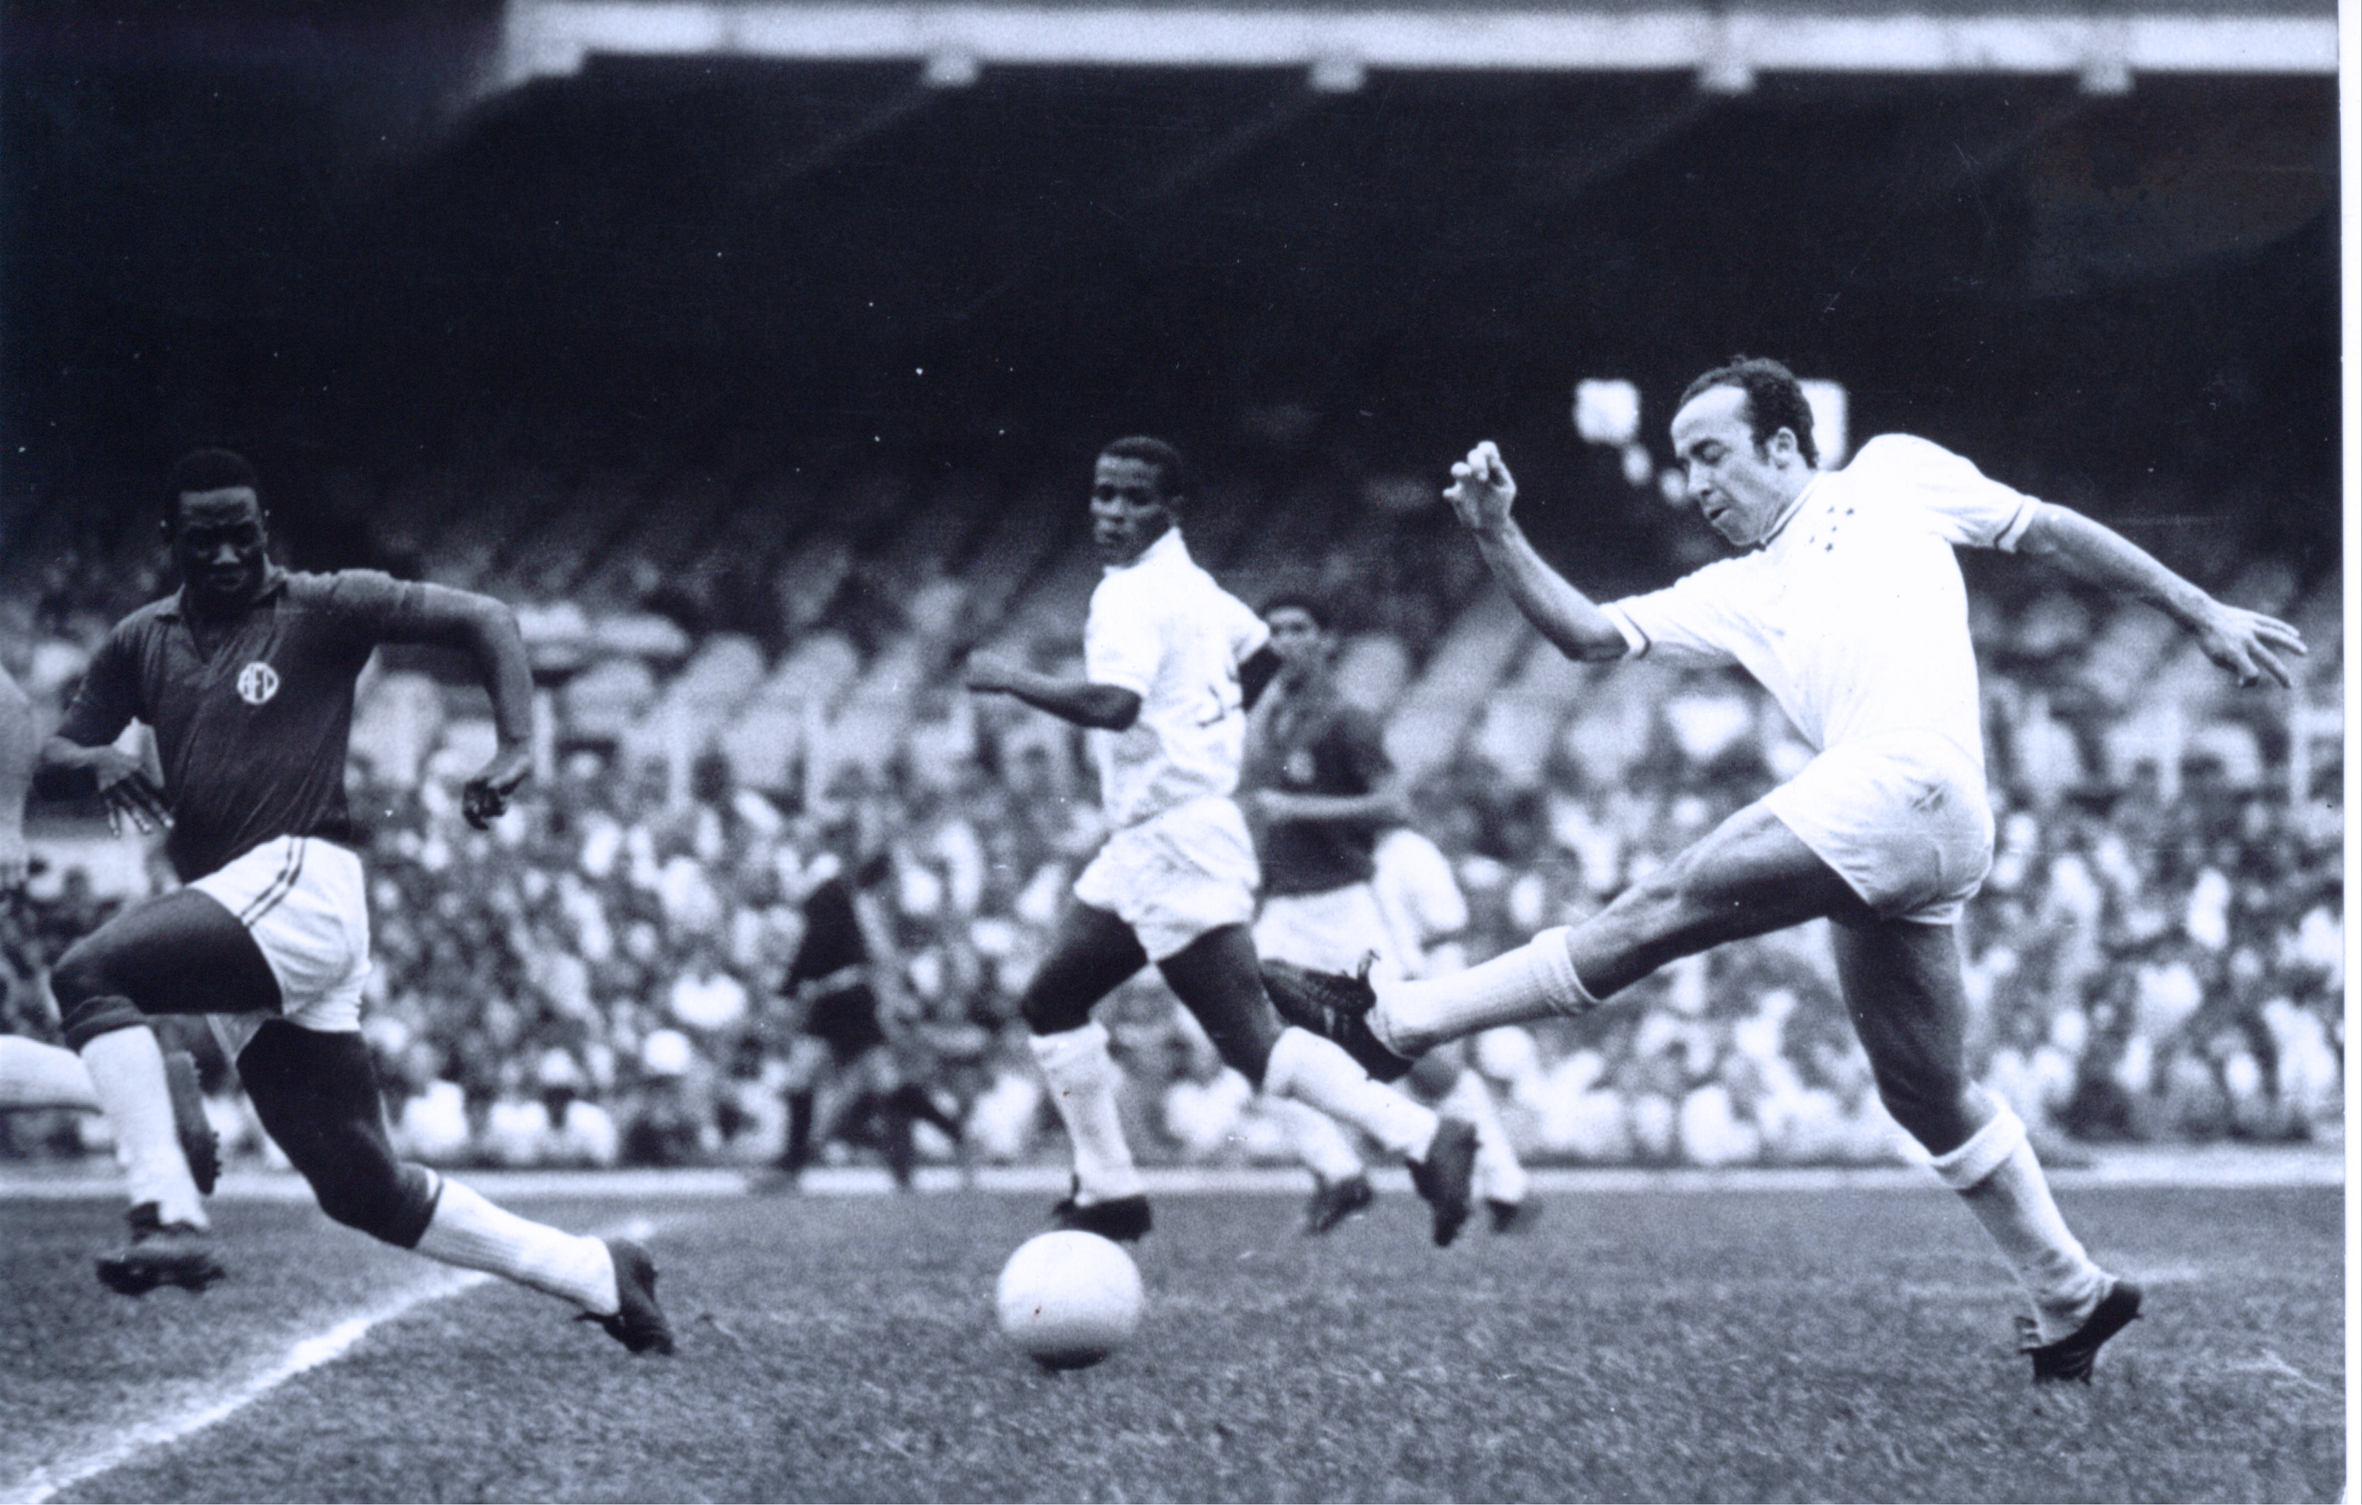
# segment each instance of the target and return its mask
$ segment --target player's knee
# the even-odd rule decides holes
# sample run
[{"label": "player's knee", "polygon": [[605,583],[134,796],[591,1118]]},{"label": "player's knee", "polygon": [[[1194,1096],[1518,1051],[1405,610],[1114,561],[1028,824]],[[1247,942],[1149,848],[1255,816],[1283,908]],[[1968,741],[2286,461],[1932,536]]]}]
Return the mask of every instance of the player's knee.
[{"label": "player's knee", "polygon": [[86,937],[71,947],[53,968],[49,982],[61,1009],[69,1012],[77,1006],[119,991],[113,968],[108,965],[104,947],[93,943],[93,938]]},{"label": "player's knee", "polygon": [[320,1208],[333,1220],[401,1248],[415,1247],[431,1218],[437,1181],[434,1173],[419,1165],[364,1158],[313,1172],[309,1179]]},{"label": "player's knee", "polygon": [[1059,990],[1029,989],[1021,1000],[1020,1011],[1031,1032],[1036,1035],[1058,1034],[1082,1027],[1090,1021],[1091,1003],[1060,994]]},{"label": "player's knee", "polygon": [[104,949],[86,941],[73,947],[51,972],[51,989],[58,1002],[66,1044],[78,1051],[91,1040],[120,1029],[141,1025],[145,1020],[106,960]]},{"label": "player's knee", "polygon": [[1969,1084],[1964,1075],[1956,1071],[1933,1068],[1904,1072],[1878,1072],[1877,1084],[1881,1102],[1896,1123],[1922,1142],[1958,1142],[1958,1129],[1969,1113]]}]

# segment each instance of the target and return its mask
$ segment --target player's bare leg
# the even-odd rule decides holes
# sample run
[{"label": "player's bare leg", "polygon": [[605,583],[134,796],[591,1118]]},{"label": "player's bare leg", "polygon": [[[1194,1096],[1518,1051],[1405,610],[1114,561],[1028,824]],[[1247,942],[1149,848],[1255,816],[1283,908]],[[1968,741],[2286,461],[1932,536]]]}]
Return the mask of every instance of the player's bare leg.
[{"label": "player's bare leg", "polygon": [[1523,946],[1461,972],[1415,981],[1379,984],[1367,1027],[1380,1043],[1407,1061],[1440,1043],[1491,1028],[1561,1014],[1581,1013],[1670,961],[1734,940],[1770,932],[1815,918],[1865,910],[1844,881],[1768,810],[1753,805],[1736,813],[1666,866],[1628,887],[1605,909],[1576,927],[1545,930]]},{"label": "player's bare leg", "polygon": [[1415,1184],[1434,1210],[1434,1242],[1447,1245],[1456,1235],[1470,1205],[1476,1138],[1472,1125],[1446,1118],[1377,1082],[1340,1047],[1305,1030],[1284,1026],[1263,988],[1261,971],[1247,926],[1231,925],[1213,929],[1159,964],[1161,973],[1202,1025],[1227,1064],[1274,1096],[1295,1099],[1366,1133],[1380,1145],[1410,1163]]},{"label": "player's bare leg", "polygon": [[1148,963],[1134,932],[1118,916],[1085,903],[1069,905],[1049,953],[1019,1002],[1031,1031],[1030,1046],[1049,1086],[1051,1099],[1068,1133],[1074,1156],[1074,1191],[1052,1211],[1056,1223],[1134,1240],[1149,1231],[1150,1217],[1142,1181],[1122,1129],[1115,1096],[1121,1073],[1109,1054],[1107,1031],[1090,1018],[1090,1008]]},{"label": "player's bare leg", "polygon": [[61,959],[50,980],[61,1010],[67,1044],[78,1052],[115,1133],[118,1157],[127,1174],[132,1242],[99,1258],[100,1279],[116,1290],[133,1295],[166,1283],[200,1291],[224,1273],[212,1248],[197,1175],[191,1163],[164,1054],[145,1017],[159,1013],[276,1012],[280,1002],[278,984],[252,938],[220,904],[200,892],[183,890],[135,904],[82,939]]},{"label": "player's bare leg", "polygon": [[815,1156],[825,1157],[828,1146],[845,1136],[853,1110],[863,1101],[869,1087],[866,1055],[840,1064],[830,1057],[830,1069],[822,1076],[810,1095],[809,1119],[799,1172]]},{"label": "player's bare leg", "polygon": [[[2087,1378],[2096,1347],[2139,1311],[2139,1290],[2098,1271],[2060,1219],[2019,1120],[1967,1083],[1962,1034],[1965,1011],[1956,946],[1950,927],[1879,920],[1827,865],[1769,811],[1757,806],[1740,811],[1660,872],[1635,885],[1580,927],[1543,932],[1526,946],[1465,972],[1429,981],[1381,985],[1362,1020],[1368,1045],[1404,1056],[1476,1030],[1557,1013],[1578,1013],[1678,956],[1816,918],[1830,918],[1847,1002],[1891,1115],[1934,1155],[1937,1174],[1962,1195],[2033,1297],[2040,1315],[2033,1352],[2038,1379]],[[1343,1012],[1315,996],[1310,1002],[1332,1019]]]},{"label": "player's bare leg", "polygon": [[797,1189],[814,1147],[813,1137],[820,1084],[835,1065],[833,1054],[820,1040],[800,1033],[790,1041],[782,1094],[785,1120],[782,1150],[770,1169],[750,1179],[750,1190],[765,1192],[783,1192]]},{"label": "player's bare leg", "polygon": [[444,1263],[493,1273],[571,1302],[634,1352],[672,1352],[673,1338],[654,1297],[655,1269],[645,1250],[631,1241],[570,1234],[502,1210],[468,1187],[423,1166],[397,1161],[385,1129],[382,1101],[366,1045],[358,1033],[312,1031],[276,1018],[263,1024],[238,1056],[237,1067],[262,1125],[312,1187],[321,1209],[338,1222]]},{"label": "player's bare leg", "polygon": [[[2057,1209],[2022,1122],[1967,1077],[1964,1041],[1967,1010],[1955,933],[1951,925],[1849,920],[1830,927],[1841,985],[1887,1110],[1932,1156],[1935,1171],[1983,1226],[2033,1302],[2037,1379],[2089,1378],[2091,1353],[2139,1310],[2139,1290],[2115,1280],[2092,1261]],[[2047,1373],[2041,1346],[2066,1344],[2100,1326],[2087,1352],[2066,1354],[2070,1367]]]}]

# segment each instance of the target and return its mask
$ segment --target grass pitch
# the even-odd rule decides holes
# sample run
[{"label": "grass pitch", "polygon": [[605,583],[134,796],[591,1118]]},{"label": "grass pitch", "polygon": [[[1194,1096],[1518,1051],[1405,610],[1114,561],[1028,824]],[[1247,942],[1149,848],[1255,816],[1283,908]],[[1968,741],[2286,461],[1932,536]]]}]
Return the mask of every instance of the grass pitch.
[{"label": "grass pitch", "polygon": [[[199,1298],[168,1290],[131,1302],[97,1288],[88,1261],[121,1227],[110,1202],[0,1202],[6,1303],[0,1331],[0,1498],[35,1498],[101,1463],[54,1497],[95,1500],[2331,1500],[2346,1472],[2342,1195],[2339,1188],[2083,1188],[2060,1198],[2096,1256],[2148,1286],[2149,1314],[2104,1352],[2095,1385],[2033,1389],[2011,1341],[2014,1290],[1970,1219],[1936,1189],[1619,1190],[1555,1194],[1534,1230],[1431,1249],[1420,1204],[1401,1193],[1324,1241],[1297,1235],[1294,1199],[1239,1193],[1160,1197],[1157,1230],[1138,1251],[1150,1307],[1136,1340],[1096,1369],[1051,1375],[1001,1343],[991,1321],[991,1283],[1007,1253],[1039,1226],[1046,1198],[990,1193],[655,1200],[510,1199],[564,1226],[611,1231],[643,1215],[683,1350],[674,1360],[635,1359],[553,1301],[491,1281],[470,1286],[290,1203],[225,1202],[216,1211],[233,1279]],[[324,1359],[204,1426],[189,1424],[282,1374],[303,1342]],[[415,1303],[352,1339],[351,1320]]]}]

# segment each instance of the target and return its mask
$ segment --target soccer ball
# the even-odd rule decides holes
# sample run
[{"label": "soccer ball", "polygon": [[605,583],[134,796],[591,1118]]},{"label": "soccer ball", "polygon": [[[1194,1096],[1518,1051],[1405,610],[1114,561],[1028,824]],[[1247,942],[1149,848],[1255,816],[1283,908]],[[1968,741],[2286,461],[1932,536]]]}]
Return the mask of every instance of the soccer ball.
[{"label": "soccer ball", "polygon": [[1046,1369],[1076,1369],[1100,1362],[1127,1340],[1137,1327],[1144,1303],[1140,1275],[1130,1256],[1115,1243],[1091,1232],[1060,1230],[1040,1234],[1016,1249],[999,1276],[996,1296],[999,1325],[1006,1338]]}]

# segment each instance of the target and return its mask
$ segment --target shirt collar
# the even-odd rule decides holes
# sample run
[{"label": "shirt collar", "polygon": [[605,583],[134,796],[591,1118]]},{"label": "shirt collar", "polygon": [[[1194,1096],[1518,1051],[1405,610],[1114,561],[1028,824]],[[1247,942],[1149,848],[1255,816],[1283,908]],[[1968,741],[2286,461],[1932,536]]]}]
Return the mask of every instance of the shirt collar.
[{"label": "shirt collar", "polygon": [[1161,565],[1176,561],[1185,564],[1193,561],[1182,538],[1180,526],[1176,523],[1168,528],[1158,539],[1127,564],[1103,566],[1103,572],[1108,575],[1153,564]]},{"label": "shirt collar", "polygon": [[[289,573],[282,567],[272,563],[266,567],[265,583],[250,606],[256,606],[285,590]],[[157,615],[164,620],[178,620],[187,615],[187,588],[185,584],[168,599]]]},{"label": "shirt collar", "polygon": [[1787,506],[1761,540],[1753,548],[1766,550],[1780,536],[1791,521],[1800,511],[1819,486],[1825,473],[1816,471],[1807,484]]}]

